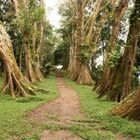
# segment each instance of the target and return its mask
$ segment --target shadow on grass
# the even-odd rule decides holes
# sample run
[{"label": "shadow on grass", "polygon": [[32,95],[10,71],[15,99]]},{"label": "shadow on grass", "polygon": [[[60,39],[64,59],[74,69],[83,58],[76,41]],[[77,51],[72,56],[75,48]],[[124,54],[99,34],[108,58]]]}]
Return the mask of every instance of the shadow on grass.
[{"label": "shadow on grass", "polygon": [[17,99],[16,102],[23,103],[31,102],[35,102],[44,101],[45,99],[41,97],[33,96],[35,97],[31,96],[33,97],[21,98]]}]

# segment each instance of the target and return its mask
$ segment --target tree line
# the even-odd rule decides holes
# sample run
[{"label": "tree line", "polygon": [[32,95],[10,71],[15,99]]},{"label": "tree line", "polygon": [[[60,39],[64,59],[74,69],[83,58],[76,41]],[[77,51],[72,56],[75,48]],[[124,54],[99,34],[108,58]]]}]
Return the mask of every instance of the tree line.
[{"label": "tree line", "polygon": [[[92,85],[94,90],[96,90],[98,94],[98,98],[106,97],[108,100],[121,102],[109,112],[113,115],[118,115],[122,117],[126,117],[131,119],[140,120],[140,90],[138,77],[140,62],[139,52],[140,36],[140,0],[95,0],[97,1],[89,0],[65,0],[59,8],[59,12],[62,17],[61,26],[56,32],[62,37],[59,42],[52,32],[52,27],[46,19],[44,1],[42,0],[0,0],[0,62],[1,71],[5,72],[4,81],[2,87],[2,94],[9,93],[13,98],[21,96],[35,95],[37,91],[44,91],[35,87],[32,83],[40,81],[44,78],[43,72],[48,63],[58,64],[62,62],[64,68],[68,70],[68,77],[79,84]],[[99,58],[103,61],[100,66],[97,61]],[[58,44],[57,48],[53,47],[57,44]]]},{"label": "tree line", "polygon": [[[140,94],[138,78],[139,66],[139,56],[140,18],[140,0],[134,0],[130,1],[126,0],[95,0],[97,1],[89,0],[66,0],[60,7],[59,11],[62,16],[61,27],[58,32],[60,32],[63,39],[62,44],[67,44],[67,48],[69,55],[62,55],[62,59],[69,59],[69,60],[66,66],[68,70],[68,76],[79,84],[94,85],[93,89],[97,91],[99,99],[106,96],[108,100],[114,101],[121,102],[118,106],[112,109],[111,114],[138,120],[140,119],[140,99],[139,101]],[[99,58],[103,58],[103,64],[98,66],[97,59]],[[66,50],[65,45],[61,45],[58,49],[63,48],[61,51]]]},{"label": "tree line", "polygon": [[5,78],[4,82],[2,86],[2,94],[8,93],[14,98],[20,96],[26,96],[29,94],[34,95],[39,90],[30,83],[43,80],[43,74],[42,67],[45,60],[44,58],[48,56],[48,55],[45,51],[51,52],[47,46],[53,46],[52,39],[51,41],[52,35],[52,27],[46,19],[45,9],[43,0],[1,0],[0,3],[0,51],[1,69],[4,68]]}]

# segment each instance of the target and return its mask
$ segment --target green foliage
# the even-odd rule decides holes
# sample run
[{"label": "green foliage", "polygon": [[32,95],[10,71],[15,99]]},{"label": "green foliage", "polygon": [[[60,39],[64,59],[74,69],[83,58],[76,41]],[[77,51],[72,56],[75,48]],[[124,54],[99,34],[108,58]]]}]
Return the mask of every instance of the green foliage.
[{"label": "green foliage", "polygon": [[121,57],[122,53],[121,55],[121,47],[122,46],[118,45],[117,44],[116,49],[113,53],[111,57],[110,64],[110,65],[112,68],[116,68],[119,64],[120,61],[119,61]]},{"label": "green foliage", "polygon": [[59,39],[58,38],[56,35],[56,32],[55,31],[49,22],[50,21],[45,21],[47,22],[44,22],[45,27],[44,30],[44,44],[45,44],[41,51],[42,55],[42,65],[44,70],[46,74],[48,74],[53,66],[53,60],[54,56],[53,55],[55,50],[56,44],[57,44]]},{"label": "green foliage", "polygon": [[[61,35],[60,36],[62,39],[57,46],[57,48],[54,53],[54,64],[62,64],[66,70],[67,66],[68,68],[69,56],[69,52],[71,44],[71,37],[73,30],[74,32],[75,26],[75,20],[74,22],[75,14],[74,9],[70,3],[68,1],[67,4],[64,4],[60,5],[59,10],[59,14],[63,17],[61,21],[61,27],[62,28],[58,29],[57,33]],[[62,58],[57,58],[60,56]]]},{"label": "green foliage", "polygon": [[103,41],[108,41],[110,37],[110,23],[106,23],[104,27],[101,32],[101,41],[102,41],[105,40]]},{"label": "green foliage", "polygon": [[45,9],[43,7],[39,6],[35,8],[31,14],[32,14],[31,17],[34,18],[35,21],[37,22],[41,22],[44,18],[45,13]]},{"label": "green foliage", "polygon": [[140,7],[140,1],[139,0],[135,0],[134,6],[135,4],[134,9],[131,14],[130,19],[130,28],[129,35],[127,35],[131,37],[131,34],[133,30],[133,25],[134,27],[136,23],[139,19],[140,21],[140,9],[139,11]]},{"label": "green foliage", "polygon": [[10,24],[15,17],[15,11],[13,5],[10,1],[11,0],[5,0],[7,1],[1,0],[0,3],[0,21],[5,22],[4,24],[6,25],[6,23],[9,27],[10,25]]},{"label": "green foliage", "polygon": [[57,47],[58,48],[54,51],[53,56],[53,64],[55,65],[59,65],[59,64],[63,65],[63,68],[67,69],[68,68],[69,58],[69,50],[70,46],[69,45],[66,41],[62,41]]},{"label": "green foliage", "polygon": [[44,20],[45,10],[44,8],[36,3],[36,0],[30,0],[27,6],[29,7],[27,8],[26,9],[23,5],[22,8],[21,10],[20,8],[20,14],[18,22],[19,22],[19,27],[23,34],[26,32],[32,37],[32,33],[33,34],[35,30],[34,31],[34,26],[33,26],[36,21],[36,25],[37,24]]},{"label": "green foliage", "polygon": [[84,63],[89,61],[91,57],[91,48],[90,50],[89,45],[85,44],[82,44],[81,46],[81,50],[79,56],[81,61]]},{"label": "green foliage", "polygon": [[49,73],[55,70],[54,69],[54,68],[51,62],[49,62],[44,66],[43,70],[45,75],[51,74]]},{"label": "green foliage", "polygon": [[91,74],[95,82],[98,83],[100,81],[102,74],[103,70],[103,66],[99,65],[96,67],[92,68]]},{"label": "green foliage", "polygon": [[119,63],[120,55],[120,53],[116,52],[112,55],[112,57],[110,63],[110,65],[113,69],[113,67],[117,67]]},{"label": "green foliage", "polygon": [[133,90],[135,90],[139,85],[139,77],[137,76],[139,76],[138,72],[139,72],[137,64],[136,66],[134,66],[132,70],[132,75],[133,73],[132,78],[131,85]]}]

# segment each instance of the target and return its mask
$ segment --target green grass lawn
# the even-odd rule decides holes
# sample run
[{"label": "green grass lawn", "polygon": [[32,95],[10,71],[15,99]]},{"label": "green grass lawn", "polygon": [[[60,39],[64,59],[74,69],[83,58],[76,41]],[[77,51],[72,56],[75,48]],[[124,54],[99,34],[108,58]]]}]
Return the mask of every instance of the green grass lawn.
[{"label": "green grass lawn", "polygon": [[[30,132],[32,130],[33,126],[25,118],[25,114],[31,110],[35,108],[44,103],[46,103],[51,100],[57,97],[56,79],[54,76],[50,76],[42,82],[38,83],[37,86],[39,86],[41,88],[49,90],[51,92],[44,94],[39,93],[37,96],[32,96],[24,98],[19,98],[15,100],[10,97],[11,96],[4,96],[0,95],[0,140],[16,140],[16,138],[18,138],[22,140],[33,140],[37,139],[35,135],[37,135],[38,134],[33,134],[30,138],[26,136],[26,133]],[[2,82],[2,78],[0,78],[0,85]],[[41,128],[36,128],[39,129]]]},{"label": "green grass lawn", "polygon": [[71,81],[67,79],[66,78],[66,83],[68,84],[76,90],[80,98],[81,106],[81,111],[85,113],[85,119],[79,121],[84,124],[82,125],[75,125],[70,127],[70,129],[73,133],[77,134],[82,137],[88,140],[114,140],[117,138],[116,134],[119,133],[124,135],[125,136],[133,138],[131,139],[134,140],[140,140],[140,123],[138,122],[133,121],[129,121],[126,119],[121,118],[108,115],[108,112],[118,103],[106,101],[105,99],[96,99],[97,95],[96,93],[92,91],[92,87],[88,86],[78,85]]},{"label": "green grass lawn", "polygon": [[[51,92],[44,94],[38,93],[38,96],[32,96],[24,98],[19,98],[14,100],[8,95],[4,96],[0,95],[0,140],[18,140],[33,140],[38,140],[40,136],[44,129],[56,130],[65,129],[70,130],[71,132],[80,136],[86,140],[113,140],[118,139],[117,133],[123,134],[125,136],[130,137],[134,140],[140,140],[140,123],[117,117],[114,117],[107,114],[117,103],[113,102],[106,101],[105,99],[96,99],[97,95],[96,93],[92,91],[92,87],[88,86],[78,85],[71,81],[65,78],[66,83],[68,84],[76,90],[80,98],[81,107],[81,111],[86,115],[83,119],[75,118],[76,123],[72,125],[66,127],[55,125],[57,124],[51,125],[44,124],[41,126],[35,125],[28,121],[25,115],[30,111],[35,108],[51,100],[57,98],[58,94],[56,83],[56,79],[54,76],[50,76],[42,82],[37,83],[38,87],[46,89]],[[0,86],[2,83],[3,79],[0,77]],[[36,132],[31,131],[36,128]],[[31,136],[27,134],[31,132]]]}]

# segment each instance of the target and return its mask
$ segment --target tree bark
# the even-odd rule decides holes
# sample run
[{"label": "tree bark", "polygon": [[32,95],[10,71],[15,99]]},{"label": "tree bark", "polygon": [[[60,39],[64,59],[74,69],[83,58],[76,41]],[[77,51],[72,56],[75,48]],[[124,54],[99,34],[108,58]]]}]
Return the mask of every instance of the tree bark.
[{"label": "tree bark", "polygon": [[131,86],[132,74],[132,70],[135,62],[135,58],[138,45],[137,46],[138,40],[138,38],[140,34],[140,29],[139,24],[140,26],[140,20],[136,21],[134,26],[133,26],[129,28],[133,28],[134,29],[130,29],[130,32],[128,37],[127,46],[129,46],[125,48],[125,51],[123,56],[122,61],[118,69],[119,74],[120,72],[124,74],[125,75],[118,74],[120,75],[116,74],[116,80],[110,91],[109,96],[110,97],[115,94],[114,93],[115,89],[116,89],[116,87],[119,92],[115,95],[117,96],[117,100],[120,101],[124,99],[126,97],[131,93]]},{"label": "tree bark", "polygon": [[126,98],[116,107],[111,110],[110,114],[119,116],[125,118],[136,120],[140,121],[140,88],[138,88],[135,93],[131,94]]},{"label": "tree bark", "polygon": [[[41,22],[40,20],[37,24],[37,21],[32,21],[30,22],[34,25],[30,31],[25,31],[23,35],[23,47],[25,51],[25,60],[26,62],[25,61],[26,67],[25,66],[26,76],[30,82],[41,81],[44,77],[41,71],[40,60],[41,48],[42,50],[43,44],[44,35],[43,18]],[[43,6],[43,1],[40,1],[40,6]],[[28,5],[25,4],[25,9],[26,7],[25,11],[26,10]],[[37,37],[38,33],[39,35],[37,39]],[[31,32],[34,30],[34,33]]]},{"label": "tree bark", "polygon": [[24,42],[25,57],[25,66],[26,66],[25,70],[25,74],[27,78],[30,82],[36,82],[37,80],[36,75],[34,71],[33,65],[33,61],[30,47],[27,42]]},{"label": "tree bark", "polygon": [[[35,52],[36,52],[34,60],[34,70],[36,74],[38,80],[41,81],[44,77],[41,71],[40,61],[41,51],[42,47],[43,49],[44,41],[44,29],[43,20],[45,19],[42,19],[39,24],[39,27],[37,28],[38,32],[40,32],[39,42],[37,48]],[[40,5],[42,8],[46,8],[44,6],[44,0],[40,0]]]},{"label": "tree bark", "polygon": [[139,5],[137,0],[136,3],[137,3],[132,14],[130,18],[130,27],[127,41],[124,53],[120,60],[118,67],[116,69],[114,68],[110,76],[111,77],[105,91],[101,93],[99,97],[101,97],[105,95],[107,95],[110,100],[116,100],[119,102],[129,95],[131,92],[131,82],[133,65],[134,65],[137,48],[138,38],[140,34],[140,19],[139,21],[140,15],[140,3]]},{"label": "tree bark", "polygon": [[41,71],[40,61],[41,49],[43,48],[44,34],[44,30],[43,21],[41,21],[40,26],[38,29],[38,30],[40,33],[40,38],[37,49],[36,48],[36,52],[34,60],[35,64],[34,62],[34,69],[37,76],[38,80],[42,80],[44,77]]},{"label": "tree bark", "polygon": [[[81,49],[84,37],[84,10],[86,3],[85,5],[85,1],[79,0],[77,0],[75,4],[76,4],[76,10],[75,8],[76,14],[76,18],[77,16],[76,23],[76,30],[73,32],[72,37],[72,43],[71,43],[72,45],[70,50],[70,54],[69,69],[69,77],[76,81],[79,84],[88,84],[88,85],[93,83],[92,79],[87,66],[85,63],[84,64],[80,58]],[[83,70],[85,71],[81,71],[81,69]]]},{"label": "tree bark", "polygon": [[107,55],[106,60],[104,66],[104,68],[101,80],[98,85],[97,89],[96,89],[99,94],[100,94],[99,97],[101,97],[105,94],[104,93],[107,89],[109,85],[109,81],[111,72],[110,62],[113,52],[115,51],[118,38],[120,32],[118,31],[120,31],[121,21],[128,6],[128,0],[124,0],[120,1],[119,7],[117,7],[114,14],[115,14],[114,17],[114,23],[112,27],[111,35],[109,43],[107,50]]},{"label": "tree bark", "polygon": [[2,93],[6,93],[4,92],[9,91],[12,97],[15,98],[17,96],[27,96],[29,94],[35,94],[34,89],[29,83],[23,75],[20,70],[16,62],[13,51],[13,46],[12,46],[10,38],[6,32],[3,26],[1,24],[0,27],[0,55],[2,62],[3,60],[4,67],[6,74],[5,82],[4,83],[2,89]]},{"label": "tree bark", "polygon": [[12,0],[12,1],[14,5],[16,16],[19,16],[19,4],[17,0]]}]

